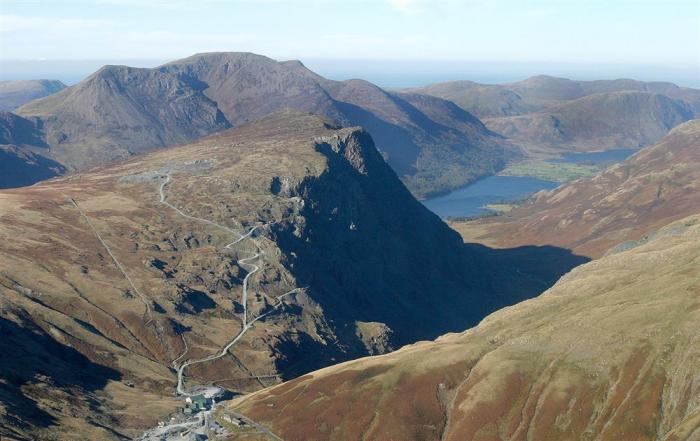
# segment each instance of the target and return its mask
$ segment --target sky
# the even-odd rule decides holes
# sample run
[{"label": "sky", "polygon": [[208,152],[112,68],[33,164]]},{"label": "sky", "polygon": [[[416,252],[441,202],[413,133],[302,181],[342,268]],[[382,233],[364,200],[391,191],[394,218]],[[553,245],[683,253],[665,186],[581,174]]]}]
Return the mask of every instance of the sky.
[{"label": "sky", "polygon": [[301,59],[308,66],[332,78],[361,76],[385,85],[416,85],[438,79],[470,79],[496,83],[538,73],[567,76],[582,79],[622,77],[668,80],[691,86],[700,86],[700,0],[279,0],[0,0],[0,77],[6,79],[53,74],[73,83],[103,64],[126,64],[148,67],[203,51],[249,51],[280,59]]}]

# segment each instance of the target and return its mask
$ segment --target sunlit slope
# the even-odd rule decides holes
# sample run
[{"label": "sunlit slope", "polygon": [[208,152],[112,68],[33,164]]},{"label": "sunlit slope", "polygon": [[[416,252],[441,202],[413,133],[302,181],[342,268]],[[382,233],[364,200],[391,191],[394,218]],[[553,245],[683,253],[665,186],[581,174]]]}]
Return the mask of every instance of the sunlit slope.
[{"label": "sunlit slope", "polygon": [[234,408],[268,425],[286,440],[492,440],[700,440],[700,336],[697,325],[700,320],[700,218],[695,215],[664,228],[653,241],[576,268],[540,297],[494,313],[472,330],[410,346],[388,355],[362,359],[318,371],[282,385],[239,399]]}]

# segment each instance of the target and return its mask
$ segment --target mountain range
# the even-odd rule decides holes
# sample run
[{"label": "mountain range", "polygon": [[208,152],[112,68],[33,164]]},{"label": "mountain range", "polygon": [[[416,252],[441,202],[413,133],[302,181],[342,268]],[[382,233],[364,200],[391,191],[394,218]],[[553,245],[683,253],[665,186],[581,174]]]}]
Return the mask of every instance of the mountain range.
[{"label": "mountain range", "polygon": [[491,118],[515,116],[542,111],[587,96],[604,93],[627,92],[637,92],[663,95],[686,104],[696,113],[700,108],[700,90],[691,88],[680,87],[670,82],[646,82],[627,79],[581,81],[542,75],[538,75],[521,81],[504,84],[482,84],[469,81],[457,81],[433,84],[423,87],[412,88],[403,90],[440,97],[451,101],[480,118]]},{"label": "mountain range", "polygon": [[329,117],[344,126],[361,125],[372,133],[385,158],[409,188],[420,197],[453,189],[500,169],[506,161],[519,156],[519,149],[488,129],[475,117],[448,101],[433,97],[388,92],[364,80],[332,81],[315,74],[298,61],[278,62],[263,56],[247,53],[207,53],[172,62],[153,69],[130,68],[125,66],[106,66],[83,81],[52,95],[26,104],[15,111],[17,115],[33,121],[42,133],[44,141],[49,147],[47,158],[57,161],[70,170],[81,170],[166,146],[185,143],[206,135],[289,108]]},{"label": "mountain range", "polygon": [[[3,83],[0,92],[11,91],[0,116],[0,413],[0,438],[16,441],[91,439],[105,440],[191,438],[215,431],[212,420],[229,428],[228,439],[292,441],[353,440],[451,441],[581,440],[700,441],[700,344],[697,328],[700,312],[700,118],[700,91],[664,83],[627,80],[579,81],[542,76],[504,85],[453,82],[412,89],[386,90],[360,79],[336,81],[320,77],[298,61],[280,61],[249,53],[202,53],[153,68],[106,66],[73,87],[51,82]],[[416,199],[445,192],[524,160],[525,165],[571,153],[625,147],[639,151],[590,178],[578,179],[537,194],[499,216],[446,224]],[[184,401],[212,391],[222,392],[214,409],[187,416]]]},{"label": "mountain range", "polygon": [[[620,80],[585,82],[542,76],[504,85],[485,85],[469,82],[444,83],[418,88],[387,91],[363,80],[332,81],[321,77],[297,61],[280,62],[252,53],[221,52],[199,54],[151,69],[107,66],[75,85],[19,107],[13,111],[33,124],[45,149],[34,148],[39,144],[13,144],[4,155],[16,154],[12,161],[35,172],[28,176],[47,177],[59,171],[83,170],[163,147],[187,143],[206,135],[289,108],[322,115],[344,126],[361,125],[371,132],[381,153],[414,195],[421,198],[444,193],[499,171],[509,163],[526,158],[552,158],[567,152],[641,147],[655,143],[673,127],[700,114],[700,91],[667,83]],[[5,188],[26,184],[3,177],[0,186]],[[52,165],[39,172],[33,171],[44,163]],[[1,123],[0,129],[6,132],[13,129]],[[30,156],[41,160],[27,161]]]},{"label": "mountain range", "polygon": [[700,90],[679,87],[672,83],[658,82],[644,82],[625,79],[613,80],[581,81],[545,76],[537,76],[518,82],[500,85],[487,85],[464,81],[442,83],[408,90],[413,92],[432,95],[450,100],[482,119],[488,128],[504,136],[524,149],[529,157],[551,156],[573,151],[592,151],[625,148],[639,148],[657,142],[673,127],[683,122],[700,116]]}]

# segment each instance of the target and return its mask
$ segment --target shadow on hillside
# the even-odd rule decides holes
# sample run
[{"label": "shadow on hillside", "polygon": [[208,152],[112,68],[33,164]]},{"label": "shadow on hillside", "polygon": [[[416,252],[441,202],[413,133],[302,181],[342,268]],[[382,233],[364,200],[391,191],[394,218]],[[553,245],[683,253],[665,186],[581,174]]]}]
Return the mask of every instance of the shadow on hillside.
[{"label": "shadow on hillside", "polygon": [[393,168],[399,175],[411,175],[416,172],[415,165],[417,159],[420,153],[420,149],[415,143],[410,133],[405,129],[397,125],[391,124],[377,117],[373,114],[362,108],[345,102],[338,102],[337,106],[342,111],[344,116],[348,118],[352,125],[360,126],[372,134],[372,138],[375,140],[378,147],[388,155]]},{"label": "shadow on hillside", "polygon": [[0,189],[14,188],[32,185],[36,183],[56,176],[66,172],[65,168],[57,162],[39,155],[20,151],[12,147],[0,148]]},{"label": "shadow on hillside", "polygon": [[[368,343],[388,340],[393,348],[421,340],[432,339],[448,332],[463,331],[477,324],[487,315],[501,308],[538,295],[554,284],[564,273],[588,260],[567,250],[550,246],[528,246],[511,249],[494,249],[478,244],[464,244],[461,237],[413,197],[377,153],[368,134],[364,132],[348,139],[319,144],[316,149],[328,158],[328,171],[315,178],[306,180],[297,191],[304,196],[304,228],[298,231],[295,223],[280,223],[271,230],[275,241],[287,258],[285,263],[299,286],[307,287],[307,293],[323,312],[324,323],[314,333],[328,332],[321,340],[337,342],[333,346],[298,334],[279,348],[287,358],[277,365],[287,378],[327,365],[369,354]],[[365,327],[381,334],[362,336],[359,326]],[[382,334],[383,323],[391,330],[390,335]]]},{"label": "shadow on hillside", "polygon": [[[523,246],[515,248],[503,249],[492,248],[476,243],[465,243],[464,248],[466,256],[470,259],[478,259],[479,265],[483,272],[482,281],[487,285],[481,285],[479,289],[485,289],[489,294],[489,301],[484,303],[483,317],[501,308],[538,296],[557,282],[559,278],[575,267],[588,262],[590,258],[573,254],[570,250],[553,246]],[[481,318],[468,325],[476,325]]]},{"label": "shadow on hillside", "polygon": [[[38,406],[37,402],[23,393],[22,388],[41,388],[36,395],[56,397],[57,390],[70,391],[80,390],[90,392],[104,388],[109,380],[117,380],[121,378],[121,374],[115,370],[92,362],[78,351],[55,340],[39,328],[20,325],[12,321],[0,317],[0,381],[0,400],[5,408],[6,413],[0,423],[0,431],[5,424],[7,429],[25,431],[35,427],[48,427],[57,423],[56,419]],[[69,398],[70,404],[66,401],[66,405],[75,406],[79,400]]]}]

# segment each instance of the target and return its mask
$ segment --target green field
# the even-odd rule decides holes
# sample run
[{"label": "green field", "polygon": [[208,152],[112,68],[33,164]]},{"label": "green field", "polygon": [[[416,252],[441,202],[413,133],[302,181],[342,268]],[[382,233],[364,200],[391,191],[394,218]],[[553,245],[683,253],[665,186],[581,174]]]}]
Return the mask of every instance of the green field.
[{"label": "green field", "polygon": [[488,204],[483,207],[498,213],[506,213],[517,207],[517,204],[499,203],[496,203],[492,204]]},{"label": "green field", "polygon": [[590,177],[600,172],[603,168],[598,165],[569,163],[565,162],[557,163],[541,161],[535,162],[524,162],[511,165],[502,170],[499,174],[505,176],[511,176],[530,177],[550,181],[562,183],[581,178]]}]

